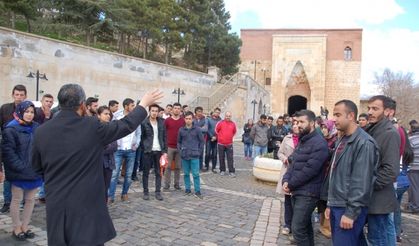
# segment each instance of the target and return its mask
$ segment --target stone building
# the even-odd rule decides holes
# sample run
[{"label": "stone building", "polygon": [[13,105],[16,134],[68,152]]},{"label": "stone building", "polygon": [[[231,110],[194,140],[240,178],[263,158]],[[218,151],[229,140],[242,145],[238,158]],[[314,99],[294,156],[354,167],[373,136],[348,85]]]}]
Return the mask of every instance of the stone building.
[{"label": "stone building", "polygon": [[[269,91],[271,95],[271,113],[280,114],[286,113],[291,114],[300,109],[311,109],[318,115],[322,106],[331,111],[335,102],[341,99],[349,99],[360,105],[360,85],[362,42],[362,29],[244,29],[240,31],[243,44],[241,50],[241,62],[240,71],[246,73]],[[256,101],[261,100],[255,97]]]}]

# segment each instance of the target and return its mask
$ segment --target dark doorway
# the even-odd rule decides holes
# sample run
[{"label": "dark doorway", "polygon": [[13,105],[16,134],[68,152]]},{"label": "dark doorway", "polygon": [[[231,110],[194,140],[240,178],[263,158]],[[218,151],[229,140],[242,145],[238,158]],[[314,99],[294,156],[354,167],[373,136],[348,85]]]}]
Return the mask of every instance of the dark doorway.
[{"label": "dark doorway", "polygon": [[299,96],[293,96],[288,99],[288,113],[290,116],[294,114],[296,112],[303,109],[307,109],[307,100],[305,97]]}]

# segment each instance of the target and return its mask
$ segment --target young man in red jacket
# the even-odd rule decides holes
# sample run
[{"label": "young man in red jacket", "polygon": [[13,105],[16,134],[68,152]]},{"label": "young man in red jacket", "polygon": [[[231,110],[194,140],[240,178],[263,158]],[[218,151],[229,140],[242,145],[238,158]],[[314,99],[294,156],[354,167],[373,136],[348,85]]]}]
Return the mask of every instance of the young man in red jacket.
[{"label": "young man in red jacket", "polygon": [[231,119],[231,112],[226,112],[224,120],[217,123],[215,130],[217,136],[218,144],[218,148],[220,164],[220,175],[224,176],[226,171],[225,158],[225,154],[227,157],[227,161],[230,177],[236,177],[235,173],[233,155],[233,138],[237,131],[235,123]]}]

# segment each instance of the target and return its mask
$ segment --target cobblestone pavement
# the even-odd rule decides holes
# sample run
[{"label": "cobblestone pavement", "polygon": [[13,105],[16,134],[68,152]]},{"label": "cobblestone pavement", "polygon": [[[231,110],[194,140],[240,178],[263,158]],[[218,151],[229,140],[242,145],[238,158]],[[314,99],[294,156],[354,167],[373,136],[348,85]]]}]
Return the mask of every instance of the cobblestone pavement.
[{"label": "cobblestone pavement", "polygon": [[[256,180],[252,175],[252,162],[243,160],[242,145],[238,143],[235,146],[235,162],[237,177],[222,176],[208,172],[201,174],[202,187],[201,189],[204,199],[184,195],[182,191],[163,192],[164,201],[157,201],[152,195],[150,201],[143,201],[140,182],[134,182],[130,190],[128,202],[115,201],[109,208],[117,233],[117,237],[105,245],[109,246],[118,245],[204,245],[208,246],[219,245],[291,245],[288,236],[279,235],[282,207],[280,199],[275,193],[276,184],[267,183]],[[13,240],[10,235],[12,228],[10,214],[0,215],[0,246],[19,245],[46,245],[45,205],[37,204],[34,212],[31,225],[37,236],[29,241],[21,243]],[[419,245],[419,236],[416,232],[419,221],[419,215],[403,214],[404,234],[404,240],[403,245]],[[318,224],[315,223],[316,245],[331,245],[330,241],[323,237],[318,231]],[[150,187],[154,187],[154,178],[151,174]]]}]

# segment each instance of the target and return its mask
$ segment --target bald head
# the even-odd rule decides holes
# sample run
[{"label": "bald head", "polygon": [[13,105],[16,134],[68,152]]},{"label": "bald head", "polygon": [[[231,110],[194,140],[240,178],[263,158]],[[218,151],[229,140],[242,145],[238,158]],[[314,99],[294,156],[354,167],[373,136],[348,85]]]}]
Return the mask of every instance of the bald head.
[{"label": "bald head", "polygon": [[228,110],[225,114],[225,120],[227,121],[231,121],[232,113],[229,111]]}]

